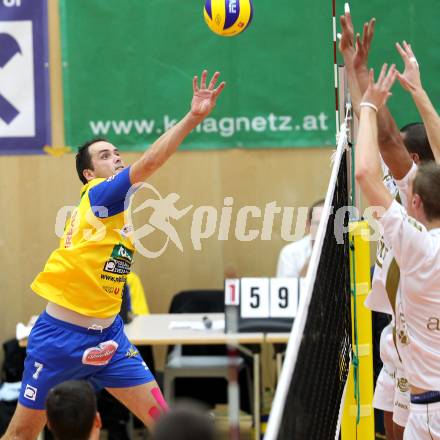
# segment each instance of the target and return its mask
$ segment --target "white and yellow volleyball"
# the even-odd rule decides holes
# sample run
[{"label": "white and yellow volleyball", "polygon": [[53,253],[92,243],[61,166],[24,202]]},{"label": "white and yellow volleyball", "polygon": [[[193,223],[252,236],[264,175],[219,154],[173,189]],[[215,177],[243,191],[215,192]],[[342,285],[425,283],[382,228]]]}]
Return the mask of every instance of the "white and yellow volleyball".
[{"label": "white and yellow volleyball", "polygon": [[237,35],[244,31],[248,27],[252,20],[253,14],[253,9],[252,0],[206,0],[204,10],[204,18],[209,28],[215,33],[219,35],[228,37]]}]

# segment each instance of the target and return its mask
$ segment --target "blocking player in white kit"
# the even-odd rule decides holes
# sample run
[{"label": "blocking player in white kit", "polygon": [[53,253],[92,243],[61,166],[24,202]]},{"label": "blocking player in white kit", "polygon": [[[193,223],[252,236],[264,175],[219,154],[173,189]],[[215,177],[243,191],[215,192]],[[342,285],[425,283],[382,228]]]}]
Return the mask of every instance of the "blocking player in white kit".
[{"label": "blocking player in white kit", "polygon": [[[388,440],[399,440],[403,438],[403,432],[409,412],[409,390],[401,360],[398,356],[393,338],[395,301],[399,280],[399,269],[391,249],[387,247],[382,238],[378,244],[371,292],[366,301],[365,305],[374,311],[391,315],[393,320],[382,332],[380,344],[380,356],[383,363],[383,367],[376,383],[373,406],[383,411],[386,431]],[[399,130],[390,112],[385,106],[378,114],[378,126],[379,148],[384,159],[383,170],[383,181],[393,197],[403,201],[404,197],[399,194],[407,185],[412,172],[413,163],[434,159],[424,125],[419,123],[408,124]],[[368,85],[368,59],[369,51],[374,34],[375,19],[364,25],[362,39],[357,37],[354,45],[354,29],[350,13],[347,9],[341,20],[342,33],[339,46],[340,51],[344,58],[353,107],[358,118],[360,100]]]},{"label": "blocking player in white kit", "polygon": [[397,262],[400,268],[400,281],[396,301],[396,320],[397,348],[404,365],[409,384],[411,395],[410,412],[404,435],[405,440],[423,440],[440,439],[440,232],[440,166],[432,162],[420,165],[408,186],[408,212],[392,198],[382,181],[382,177],[377,134],[377,110],[385,104],[396,75],[393,65],[386,75],[386,64],[375,84],[371,71],[368,88],[362,99],[360,125],[356,158],[356,178],[364,194],[372,206],[382,207],[383,211],[378,217],[384,229],[384,239],[387,246],[392,248]]}]

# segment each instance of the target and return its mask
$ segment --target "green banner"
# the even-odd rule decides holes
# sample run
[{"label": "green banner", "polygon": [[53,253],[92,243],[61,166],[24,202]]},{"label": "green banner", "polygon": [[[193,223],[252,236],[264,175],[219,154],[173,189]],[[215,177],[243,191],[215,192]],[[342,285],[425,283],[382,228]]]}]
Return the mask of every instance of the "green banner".
[{"label": "green banner", "polygon": [[[209,72],[220,71],[227,85],[213,113],[187,139],[181,149],[210,149],[240,147],[258,148],[315,147],[335,145],[335,128],[331,0],[254,0],[254,15],[252,24],[243,34],[231,38],[219,37],[209,30],[203,19],[204,0],[61,0],[63,47],[63,71],[66,141],[68,145],[75,146],[92,137],[106,137],[124,150],[132,151],[143,150],[189,110],[192,93],[192,77],[206,68]],[[433,97],[440,97],[440,87],[434,78],[440,59],[435,47],[438,3],[434,0],[421,3],[414,0],[396,1],[373,0],[352,5],[354,19],[358,21],[358,27],[374,13],[378,20],[372,59],[374,67],[385,61],[399,61],[392,44],[405,38],[411,41],[421,64],[431,75],[424,80]],[[407,95],[396,86],[390,105],[399,124],[419,119]],[[338,2],[338,11],[343,12],[343,2]]]}]

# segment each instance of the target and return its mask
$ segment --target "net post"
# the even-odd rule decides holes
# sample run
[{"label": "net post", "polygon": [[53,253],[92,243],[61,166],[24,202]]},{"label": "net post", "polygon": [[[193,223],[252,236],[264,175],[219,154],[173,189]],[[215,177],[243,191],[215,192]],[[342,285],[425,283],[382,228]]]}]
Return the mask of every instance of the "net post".
[{"label": "net post", "polygon": [[[367,221],[350,223],[350,243],[352,248],[350,253],[352,304],[351,303],[353,330],[353,352],[355,357],[357,351],[359,373],[357,378],[359,386],[357,391],[353,366],[351,364],[344,401],[341,429],[341,440],[350,440],[354,438],[361,440],[368,440],[375,437],[374,420],[374,410],[372,406],[373,394],[373,356],[371,311],[364,306],[364,302],[371,288],[370,267],[370,231]],[[356,418],[360,416],[358,424]],[[357,331],[357,339],[355,333]]]}]

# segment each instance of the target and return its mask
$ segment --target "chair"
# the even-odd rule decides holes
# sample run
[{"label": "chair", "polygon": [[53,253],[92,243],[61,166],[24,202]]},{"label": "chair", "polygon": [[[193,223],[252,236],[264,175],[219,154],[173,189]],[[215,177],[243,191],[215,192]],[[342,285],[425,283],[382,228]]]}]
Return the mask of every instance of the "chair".
[{"label": "chair", "polygon": [[[164,392],[166,400],[171,403],[175,400],[177,390],[189,397],[196,397],[208,404],[213,405],[221,400],[226,401],[226,393],[227,387],[223,381],[228,379],[229,360],[225,345],[177,345],[173,347],[169,347],[167,360],[164,370]],[[169,313],[224,313],[224,290],[193,290],[180,292],[174,296],[169,309]],[[252,380],[250,374],[251,370],[243,357],[239,356],[235,359],[240,373],[239,381],[241,390],[247,389],[247,394],[241,393],[241,409],[251,412],[252,394]],[[176,379],[181,386],[190,380],[190,385],[182,390],[182,386],[176,387]],[[199,383],[209,379],[209,384],[205,383],[202,387]],[[224,399],[218,399],[219,395]]]}]

